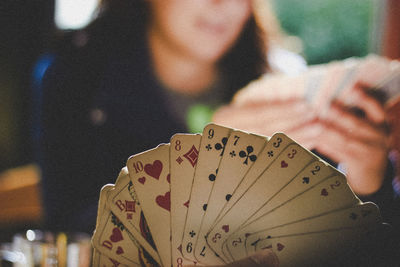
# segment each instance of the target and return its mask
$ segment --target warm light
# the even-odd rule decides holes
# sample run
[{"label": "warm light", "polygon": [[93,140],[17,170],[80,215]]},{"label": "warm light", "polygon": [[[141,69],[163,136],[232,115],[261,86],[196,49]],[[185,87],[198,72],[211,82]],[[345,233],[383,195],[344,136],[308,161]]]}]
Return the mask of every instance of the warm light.
[{"label": "warm light", "polygon": [[93,14],[95,10],[99,0],[55,0],[55,23],[58,28],[63,29],[79,29],[84,27],[90,23],[93,18]]},{"label": "warm light", "polygon": [[26,235],[27,240],[32,241],[34,241],[36,237],[36,235],[34,231],[32,230],[27,230]]}]

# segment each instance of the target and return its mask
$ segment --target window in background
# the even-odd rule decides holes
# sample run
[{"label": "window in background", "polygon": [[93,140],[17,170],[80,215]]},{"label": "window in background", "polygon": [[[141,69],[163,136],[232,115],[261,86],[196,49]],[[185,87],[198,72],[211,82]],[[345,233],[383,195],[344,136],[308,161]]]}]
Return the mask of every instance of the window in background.
[{"label": "window in background", "polygon": [[378,2],[371,0],[354,0],[350,1],[346,0],[304,0],[300,1],[296,0],[273,0],[274,7],[283,29],[289,35],[298,36],[302,41],[303,55],[309,64],[316,64],[328,62],[337,59],[342,59],[354,56],[364,56],[370,52],[373,45],[372,36],[377,37],[374,27],[376,23]]}]

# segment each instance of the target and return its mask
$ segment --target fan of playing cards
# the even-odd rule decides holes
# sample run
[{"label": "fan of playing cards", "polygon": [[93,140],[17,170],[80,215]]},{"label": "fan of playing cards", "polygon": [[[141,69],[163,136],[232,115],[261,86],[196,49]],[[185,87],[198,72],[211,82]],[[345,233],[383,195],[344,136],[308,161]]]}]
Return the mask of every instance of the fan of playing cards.
[{"label": "fan of playing cards", "polygon": [[130,157],[119,175],[115,185],[106,185],[101,189],[96,229],[92,241],[95,250],[94,266],[117,264],[132,266],[158,264],[162,266],[209,265],[228,263],[243,258],[256,251],[270,248],[276,253],[281,266],[311,266],[341,255],[355,247],[382,223],[377,206],[371,202],[363,203],[354,195],[343,174],[282,133],[277,133],[269,138],[209,123],[204,129],[202,134],[177,134],[172,137],[169,144],[162,144],[155,148]]}]

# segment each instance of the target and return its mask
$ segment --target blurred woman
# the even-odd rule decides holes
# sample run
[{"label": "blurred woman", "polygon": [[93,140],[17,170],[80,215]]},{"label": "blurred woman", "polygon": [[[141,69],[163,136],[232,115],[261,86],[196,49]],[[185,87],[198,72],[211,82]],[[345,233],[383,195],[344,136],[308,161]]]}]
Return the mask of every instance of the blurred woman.
[{"label": "blurred woman", "polygon": [[[107,0],[102,2],[97,19],[87,29],[71,34],[70,45],[66,45],[57,55],[56,61],[47,72],[43,83],[42,150],[41,157],[46,221],[48,229],[90,232],[94,230],[98,197],[101,186],[107,183],[112,183],[129,156],[168,141],[174,133],[196,130],[204,125],[193,125],[193,121],[210,120],[213,110],[220,107],[213,117],[215,122],[261,134],[271,134],[277,131],[283,131],[311,149],[315,150],[337,162],[344,162],[350,183],[359,195],[367,196],[379,192],[386,178],[391,179],[392,174],[386,174],[389,132],[383,127],[385,119],[382,107],[359,87],[354,92],[354,104],[364,112],[362,117],[354,115],[343,102],[334,103],[325,118],[316,117],[302,100],[293,98],[276,102],[265,101],[256,105],[254,99],[262,99],[255,93],[240,105],[229,104],[235,93],[241,88],[270,70],[266,58],[271,39],[275,38],[278,31],[275,20],[262,0],[257,7],[252,0],[208,0],[198,1],[176,0]],[[261,79],[257,84],[261,91],[266,89]],[[261,7],[268,16],[260,16]]]}]

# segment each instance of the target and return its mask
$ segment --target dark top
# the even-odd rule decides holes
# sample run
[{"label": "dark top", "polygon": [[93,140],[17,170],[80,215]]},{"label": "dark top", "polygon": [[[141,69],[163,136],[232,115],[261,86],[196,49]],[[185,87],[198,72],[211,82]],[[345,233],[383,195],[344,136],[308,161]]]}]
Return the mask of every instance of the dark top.
[{"label": "dark top", "polygon": [[[180,103],[185,100],[179,99],[178,103],[171,103],[172,95],[162,88],[154,75],[144,32],[131,33],[117,49],[97,40],[92,41],[89,33],[79,32],[72,34],[70,45],[65,45],[47,71],[42,83],[43,92],[40,139],[41,143],[40,161],[43,173],[43,187],[47,229],[56,230],[83,231],[90,232],[94,230],[98,198],[101,187],[108,183],[114,183],[120,170],[125,164],[129,156],[152,148],[159,144],[168,142],[172,135],[179,132],[188,132],[186,125],[172,110],[171,105]],[[234,93],[233,84],[225,84],[224,90],[215,94],[219,102],[228,102]],[[206,96],[199,96],[200,99],[210,99]]]}]

